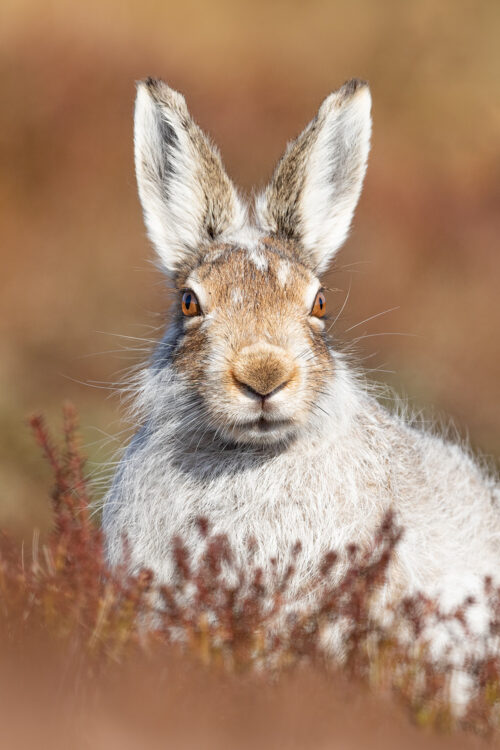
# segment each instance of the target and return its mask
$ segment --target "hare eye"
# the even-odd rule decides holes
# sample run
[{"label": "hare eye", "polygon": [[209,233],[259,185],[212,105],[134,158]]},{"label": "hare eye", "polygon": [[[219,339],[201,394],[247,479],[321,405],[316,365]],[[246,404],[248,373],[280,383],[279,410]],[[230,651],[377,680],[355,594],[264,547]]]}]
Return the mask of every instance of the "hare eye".
[{"label": "hare eye", "polygon": [[182,311],[184,316],[191,317],[195,316],[200,314],[200,306],[196,296],[192,291],[188,290],[183,293],[182,300]]},{"label": "hare eye", "polygon": [[313,316],[320,318],[324,316],[326,312],[326,301],[325,294],[321,291],[319,291],[315,299],[311,314]]}]

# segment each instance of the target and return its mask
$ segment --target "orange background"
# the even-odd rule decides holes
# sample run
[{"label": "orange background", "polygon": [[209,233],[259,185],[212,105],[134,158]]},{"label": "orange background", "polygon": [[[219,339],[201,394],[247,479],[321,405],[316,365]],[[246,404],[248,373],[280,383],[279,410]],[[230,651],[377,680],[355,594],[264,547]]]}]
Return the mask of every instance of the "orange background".
[{"label": "orange background", "polygon": [[[374,99],[374,136],[368,175],[351,236],[326,282],[341,291],[329,294],[330,309],[340,309],[350,286],[349,302],[337,326],[337,335],[345,340],[367,335],[355,344],[367,367],[393,371],[372,373],[408,395],[413,407],[426,406],[426,415],[448,415],[478,449],[500,455],[498,382],[500,374],[499,313],[500,237],[500,4],[492,0],[427,0],[403,3],[399,0],[282,1],[190,0],[183,2],[88,0],[84,2],[3,0],[0,19],[0,214],[2,261],[0,280],[0,524],[17,530],[47,523],[47,475],[23,421],[31,411],[41,408],[55,425],[62,400],[69,397],[79,408],[92,472],[118,447],[122,438],[107,440],[121,429],[119,401],[97,385],[119,379],[123,370],[143,357],[149,342],[120,338],[112,334],[152,338],[151,326],[164,325],[168,291],[153,265],[136,196],[132,154],[132,116],[135,79],[158,75],[185,94],[193,114],[220,146],[229,173],[244,190],[263,185],[286,144],[314,114],[323,97],[351,76],[368,79]],[[399,309],[345,332],[363,319],[394,307]]]}]

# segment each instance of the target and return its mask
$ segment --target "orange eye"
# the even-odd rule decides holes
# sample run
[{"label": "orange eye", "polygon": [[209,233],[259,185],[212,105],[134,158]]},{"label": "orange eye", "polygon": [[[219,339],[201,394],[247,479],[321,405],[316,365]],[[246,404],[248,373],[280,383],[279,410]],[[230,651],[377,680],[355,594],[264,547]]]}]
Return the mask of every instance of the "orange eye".
[{"label": "orange eye", "polygon": [[310,315],[320,318],[324,316],[326,312],[326,299],[325,294],[321,291],[319,291],[316,296],[314,304]]},{"label": "orange eye", "polygon": [[192,291],[188,290],[183,293],[182,300],[182,311],[184,316],[191,317],[195,316],[200,314],[200,307],[196,295]]}]

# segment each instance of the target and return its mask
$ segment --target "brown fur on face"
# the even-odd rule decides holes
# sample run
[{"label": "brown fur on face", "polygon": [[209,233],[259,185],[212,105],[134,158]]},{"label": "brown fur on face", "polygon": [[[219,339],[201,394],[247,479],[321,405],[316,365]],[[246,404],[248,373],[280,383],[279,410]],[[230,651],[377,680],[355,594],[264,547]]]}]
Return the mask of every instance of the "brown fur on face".
[{"label": "brown fur on face", "polygon": [[183,318],[183,333],[173,355],[173,367],[194,386],[205,407],[210,425],[232,439],[251,442],[272,442],[293,434],[308,419],[333,369],[333,362],[326,343],[324,323],[309,315],[320,283],[311,271],[298,260],[299,250],[293,242],[264,238],[253,250],[217,243],[209,247],[199,265],[183,269],[177,279],[178,290],[191,289],[198,297],[202,314],[193,318]]},{"label": "brown fur on face", "polygon": [[297,375],[298,369],[292,356],[285,349],[260,342],[246,347],[241,350],[235,359],[232,371],[235,380],[239,387],[264,399],[277,392],[277,390],[290,384]]}]

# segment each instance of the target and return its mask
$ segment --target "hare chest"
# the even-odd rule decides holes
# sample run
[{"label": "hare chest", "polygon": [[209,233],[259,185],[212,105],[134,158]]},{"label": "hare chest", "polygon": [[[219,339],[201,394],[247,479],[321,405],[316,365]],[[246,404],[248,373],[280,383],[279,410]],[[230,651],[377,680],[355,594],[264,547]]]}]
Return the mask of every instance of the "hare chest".
[{"label": "hare chest", "polygon": [[[128,458],[119,486],[121,494],[113,497],[106,507],[110,556],[120,558],[119,541],[126,534],[134,567],[146,566],[152,569],[160,580],[169,581],[173,573],[172,537],[180,536],[194,559],[203,548],[198,521],[206,518],[211,533],[227,535],[238,566],[253,565],[269,572],[275,559],[279,570],[284,571],[292,558],[292,551],[298,541],[301,549],[295,560],[295,585],[299,587],[308,580],[321,563],[323,556],[330,550],[343,550],[347,544],[355,543],[363,547],[372,543],[374,531],[389,507],[388,495],[382,497],[379,490],[381,483],[363,480],[363,472],[356,470],[346,454],[340,462],[335,452],[287,453],[265,462],[251,461],[238,468],[230,463],[221,472],[219,456],[217,473],[210,464],[210,457],[187,457],[181,466],[173,460],[152,462],[139,452]],[[148,472],[144,472],[144,460],[148,460]]]}]

